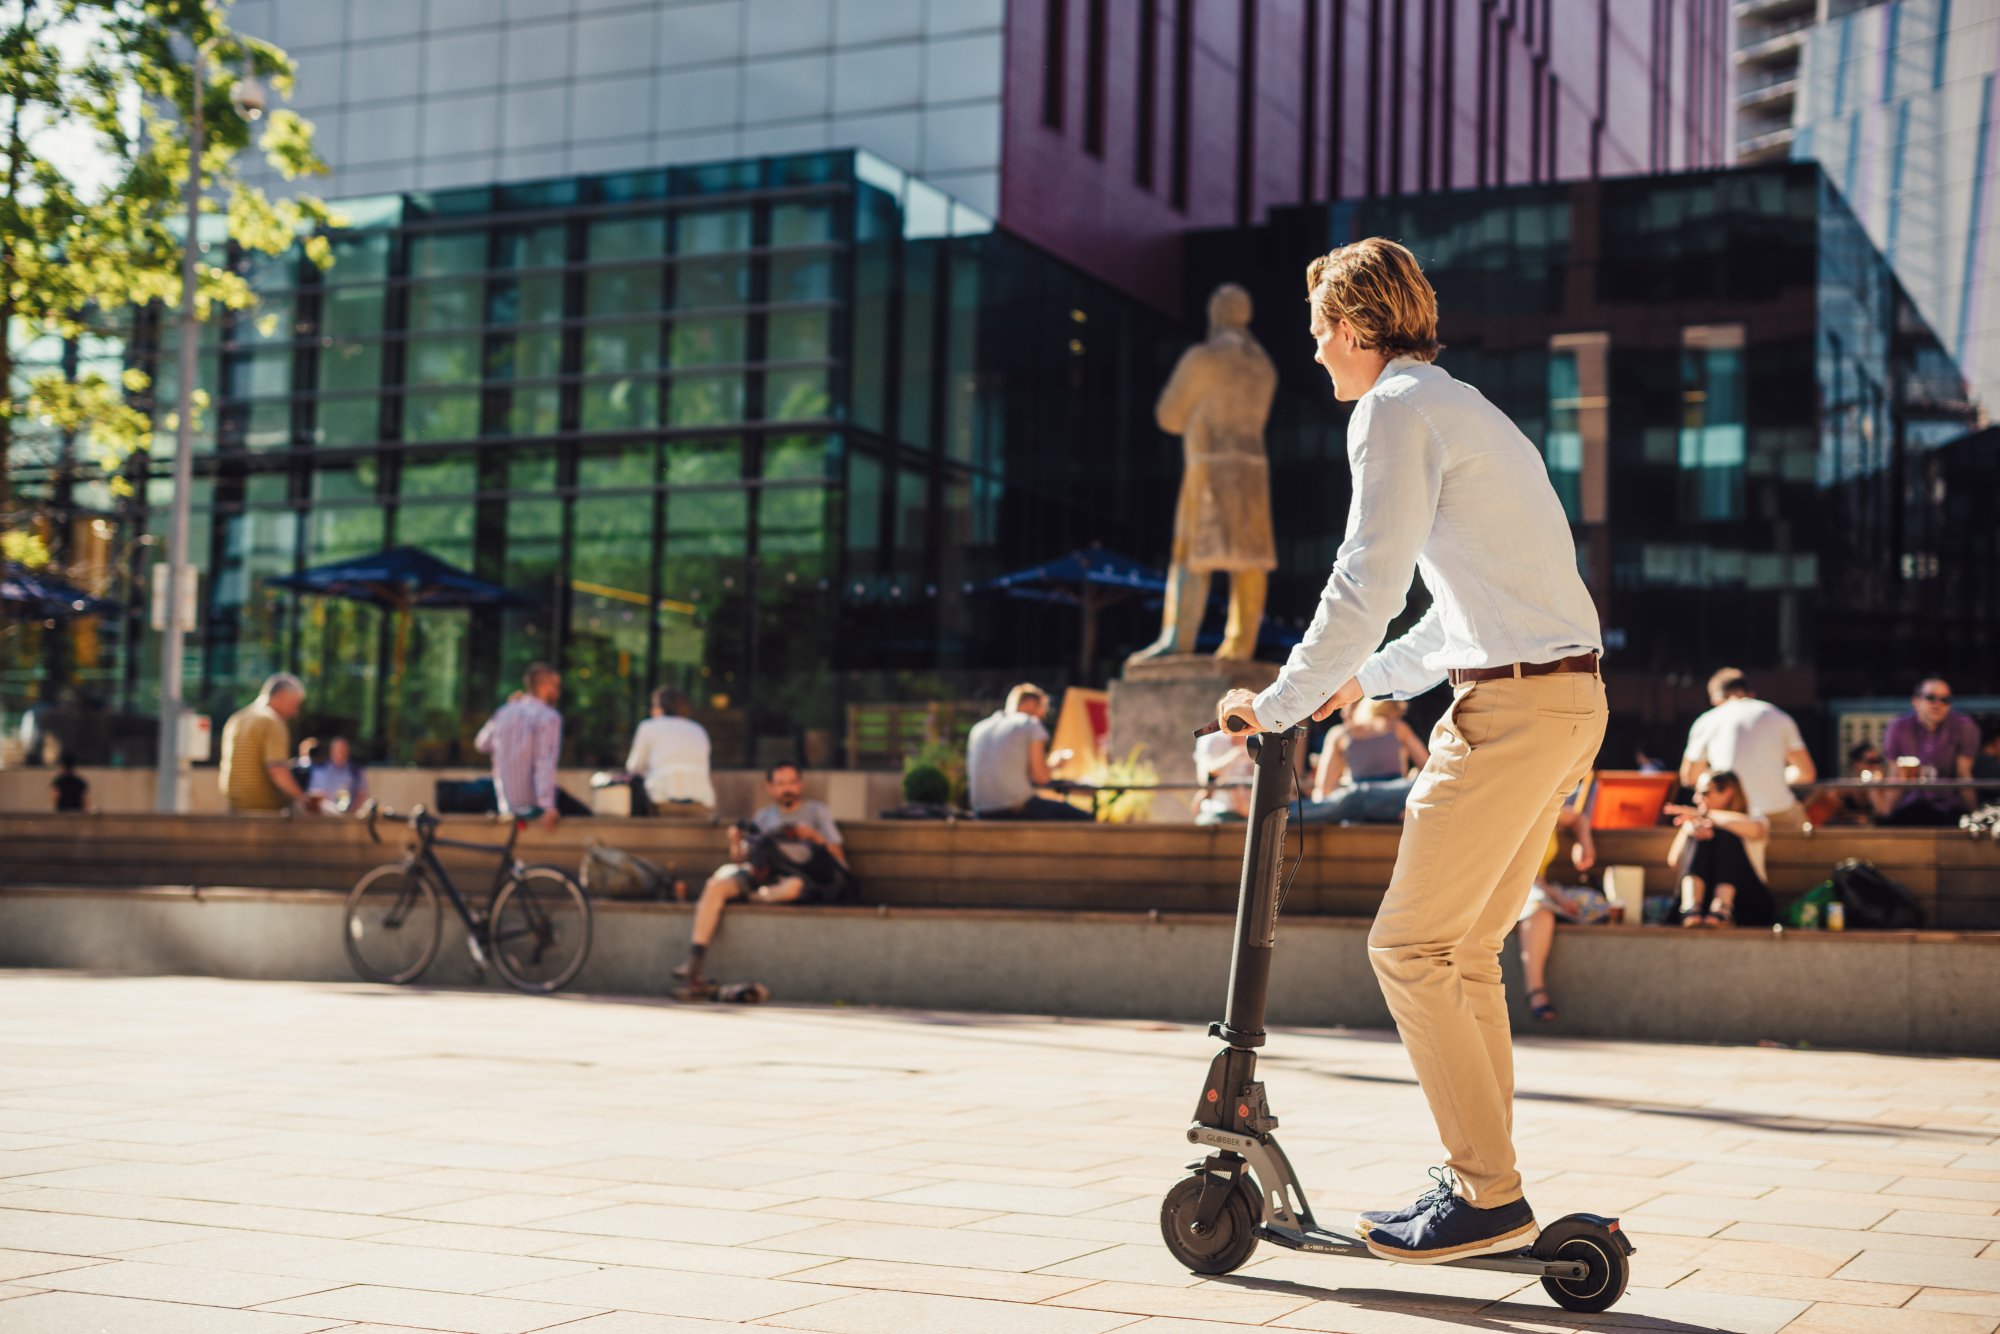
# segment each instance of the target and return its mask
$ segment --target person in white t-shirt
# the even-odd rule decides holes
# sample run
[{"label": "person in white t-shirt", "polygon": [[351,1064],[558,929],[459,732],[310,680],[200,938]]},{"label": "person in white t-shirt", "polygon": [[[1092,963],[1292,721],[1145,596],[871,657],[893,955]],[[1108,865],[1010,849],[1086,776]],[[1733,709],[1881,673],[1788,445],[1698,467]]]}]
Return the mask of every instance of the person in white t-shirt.
[{"label": "person in white t-shirt", "polygon": [[711,742],[703,725],[687,717],[688,701],[680,691],[665,686],[652,692],[652,716],[636,729],[625,768],[643,782],[644,791],[657,813],[697,817],[711,814],[717,802],[710,774]]},{"label": "person in white t-shirt", "polygon": [[1704,773],[1729,771],[1740,777],[1751,813],[1767,821],[1772,831],[1802,831],[1805,813],[1792,791],[1792,786],[1814,783],[1817,771],[1794,720],[1780,708],[1757,698],[1741,669],[1723,668],[1712,676],[1707,687],[1713,708],[1701,715],[1691,728],[1679,775],[1681,783],[1694,788]]},{"label": "person in white t-shirt", "polygon": [[1197,777],[1204,786],[1195,803],[1197,824],[1207,825],[1245,821],[1249,813],[1249,781],[1254,775],[1255,767],[1247,749],[1248,732],[1215,731],[1201,737],[1195,745],[1195,766]]}]

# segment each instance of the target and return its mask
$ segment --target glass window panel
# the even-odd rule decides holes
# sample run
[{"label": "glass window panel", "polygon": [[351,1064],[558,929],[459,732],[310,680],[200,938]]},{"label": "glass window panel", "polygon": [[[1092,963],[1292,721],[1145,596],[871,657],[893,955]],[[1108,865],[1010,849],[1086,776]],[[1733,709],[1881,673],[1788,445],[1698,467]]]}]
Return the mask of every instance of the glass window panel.
[{"label": "glass window panel", "polygon": [[572,597],[569,631],[565,647],[566,749],[573,763],[615,764],[621,761],[640,712],[641,697],[649,675],[647,658],[654,540],[654,507],[651,495],[580,498],[574,504],[570,573]]},{"label": "glass window panel", "polygon": [[857,452],[849,456],[846,519],[846,543],[851,571],[857,575],[872,575],[880,571],[883,486],[883,464],[872,455]]},{"label": "glass window panel", "polygon": [[1741,325],[1693,326],[1683,330],[1682,373],[1682,419],[1677,452],[1682,475],[1683,517],[1702,521],[1742,518],[1746,453],[1743,365],[1743,329]]},{"label": "glass window panel", "polygon": [[649,216],[602,219],[589,224],[587,230],[587,254],[592,261],[635,259],[660,255],[665,249],[666,221],[662,216]]},{"label": "glass window panel", "polygon": [[[511,691],[531,661],[552,657],[554,636],[551,609],[559,604],[557,586],[565,504],[555,499],[512,497],[504,504],[504,559],[500,578],[506,587],[533,600],[533,607],[504,610],[499,678],[502,685]],[[522,485],[519,489],[550,490],[554,484],[554,455],[540,455],[546,462],[547,482],[537,486]],[[541,474],[541,466],[517,456],[525,471]]]},{"label": "glass window panel", "polygon": [[528,324],[558,321],[564,317],[564,278],[556,273],[521,278],[497,280],[488,287],[488,315],[490,323],[499,324],[519,323]]},{"label": "glass window panel", "polygon": [[523,450],[512,451],[507,457],[506,470],[507,485],[510,490],[540,491],[554,489],[557,479],[557,462],[555,454],[547,449]]},{"label": "glass window panel", "polygon": [[567,225],[558,223],[540,226],[505,228],[498,233],[498,266],[508,268],[531,268],[564,265],[567,251]]},{"label": "glass window panel", "polygon": [[664,444],[666,480],[670,486],[691,486],[735,482],[742,479],[741,444],[735,439],[669,441]]},{"label": "glass window panel", "polygon": [[487,267],[487,231],[479,230],[428,233],[411,236],[409,247],[410,273],[415,277],[448,276],[482,273]]},{"label": "glass window panel", "polygon": [[230,333],[235,341],[246,344],[288,343],[294,337],[295,303],[290,294],[262,297],[253,309],[240,313],[233,322]]},{"label": "glass window panel", "polygon": [[362,459],[350,464],[316,467],[312,475],[311,493],[314,503],[348,500],[374,500],[378,494],[380,472],[377,460]]},{"label": "glass window panel", "polygon": [[288,393],[291,387],[292,352],[288,346],[249,353],[232,353],[224,361],[226,373],[225,396],[238,399]]},{"label": "glass window panel", "polygon": [[[384,613],[364,603],[331,597],[299,598],[297,671],[307,687],[309,706],[321,736],[345,735],[363,764],[381,758],[372,751],[376,715],[377,649]],[[385,546],[386,512],[376,505],[316,505],[307,516],[305,563],[310,566],[372,553]],[[338,469],[324,475],[343,475],[351,482],[354,469]],[[315,494],[320,492],[320,474],[315,475]]]},{"label": "glass window panel", "polygon": [[514,390],[507,417],[507,433],[514,436],[547,435],[557,432],[560,422],[560,390],[553,387]]},{"label": "glass window panel", "polygon": [[588,328],[584,335],[583,369],[586,374],[629,372],[658,369],[660,330],[657,323]]},{"label": "glass window panel", "polygon": [[905,251],[900,388],[899,432],[904,442],[926,448],[932,443],[931,394],[935,376],[936,344],[935,323],[936,251],[939,241],[923,241],[906,244]]},{"label": "glass window panel", "polygon": [[743,420],[745,409],[745,382],[742,374],[724,375],[681,376],[673,380],[670,393],[668,424],[675,426],[698,426],[732,424]]},{"label": "glass window panel", "polygon": [[336,337],[379,333],[383,329],[386,298],[385,288],[377,286],[329,288],[322,294],[320,328],[321,334]]},{"label": "glass window panel", "polygon": [[456,337],[411,339],[407,345],[406,366],[406,383],[418,386],[462,386],[479,381],[480,339],[476,334]]},{"label": "glass window panel", "polygon": [[831,299],[833,290],[833,257],[825,252],[805,255],[776,255],[769,260],[770,300],[774,303],[813,301]]},{"label": "glass window panel", "polygon": [[741,305],[749,300],[749,261],[740,259],[695,261],[676,265],[672,306],[677,309],[688,309]]},{"label": "glass window panel", "polygon": [[[177,349],[162,346],[154,376],[154,397],[157,413],[163,416],[177,410],[179,387],[179,364]],[[222,360],[218,353],[204,350],[197,356],[197,387],[209,391],[213,397],[220,380]]]},{"label": "glass window panel", "polygon": [[289,399],[255,403],[247,409],[243,422],[243,443],[246,448],[256,450],[288,448],[291,443],[291,403]]},{"label": "glass window panel", "polygon": [[253,474],[245,480],[244,489],[245,503],[251,506],[282,506],[288,504],[290,493],[290,477],[288,472],[263,472]]},{"label": "glass window panel", "polygon": [[379,386],[381,379],[382,344],[378,342],[356,342],[348,341],[322,346],[317,353],[318,386],[321,390],[372,389]]},{"label": "glass window panel", "polygon": [[594,450],[584,453],[578,460],[577,487],[585,489],[618,489],[651,488],[657,483],[657,469],[654,446],[650,443],[629,445],[610,450]]},{"label": "glass window panel", "polygon": [[776,246],[804,245],[828,241],[832,236],[832,209],[830,203],[809,203],[779,204],[771,210],[771,243]]},{"label": "glass window panel", "polygon": [[389,248],[394,234],[385,231],[367,232],[331,233],[327,238],[335,261],[325,276],[330,283],[347,283],[380,281],[387,277],[389,266]]},{"label": "glass window panel", "polygon": [[678,320],[672,327],[670,342],[671,364],[675,367],[740,363],[746,359],[747,318],[738,316],[695,320]]},{"label": "glass window panel", "polygon": [[563,349],[563,334],[557,330],[518,334],[497,344],[492,359],[490,370],[494,378],[516,378],[525,379],[555,377],[561,373]]},{"label": "glass window panel", "polygon": [[748,249],[751,243],[751,214],[747,207],[688,210],[678,214],[675,249],[679,253],[710,253]]},{"label": "glass window panel", "polygon": [[765,381],[765,417],[770,420],[795,420],[824,418],[831,415],[831,399],[828,390],[828,376],[824,370],[774,371],[767,373]]},{"label": "glass window panel", "polygon": [[830,313],[824,310],[776,312],[768,318],[766,357],[771,361],[822,360],[830,357]]},{"label": "glass window panel", "polygon": [[657,266],[644,266],[589,274],[586,283],[586,313],[593,316],[655,313],[663,307],[662,269]]},{"label": "glass window panel", "polygon": [[610,382],[586,384],[581,393],[581,429],[588,431],[650,427],[657,423],[659,392],[658,379],[627,377]]},{"label": "glass window panel", "polygon": [[484,284],[479,279],[431,282],[414,285],[409,289],[408,327],[414,330],[478,327],[482,322]]},{"label": "glass window panel", "polygon": [[[743,595],[748,506],[747,492],[669,493],[662,550],[657,620],[661,676],[709,706],[712,735],[717,735],[720,753],[729,753],[731,732],[741,737],[747,729],[747,719],[734,695],[743,666],[745,611]],[[738,741],[733,751],[741,755],[748,747]]]},{"label": "glass window panel", "polygon": [[814,434],[770,437],[763,445],[762,474],[767,480],[800,479],[804,478],[819,479],[827,476],[831,441],[829,437]]},{"label": "glass window panel", "polygon": [[298,513],[289,509],[253,508],[232,516],[216,516],[224,531],[209,583],[208,633],[213,651],[207,688],[232,693],[252,692],[280,665],[291,595],[268,584],[269,577],[294,572],[300,526]]},{"label": "glass window panel", "polygon": [[907,579],[921,578],[924,570],[928,503],[928,479],[924,473],[906,468],[898,471],[894,514],[895,572]]},{"label": "glass window panel", "polygon": [[471,495],[477,490],[478,471],[476,455],[465,451],[405,462],[400,481],[400,494],[406,498]]},{"label": "glass window panel", "polygon": [[410,394],[405,399],[403,429],[403,439],[414,442],[465,440],[476,438],[479,433],[479,397],[476,392]]},{"label": "glass window panel", "polygon": [[[759,502],[759,555],[785,558],[785,564],[796,566],[800,556],[818,557],[824,554],[826,491],[818,487],[783,487],[762,490]],[[816,570],[819,561],[806,562]]]},{"label": "glass window panel", "polygon": [[316,405],[316,424],[314,439],[316,444],[330,446],[376,443],[379,435],[379,414],[378,401],[373,395],[348,398],[321,398]]}]

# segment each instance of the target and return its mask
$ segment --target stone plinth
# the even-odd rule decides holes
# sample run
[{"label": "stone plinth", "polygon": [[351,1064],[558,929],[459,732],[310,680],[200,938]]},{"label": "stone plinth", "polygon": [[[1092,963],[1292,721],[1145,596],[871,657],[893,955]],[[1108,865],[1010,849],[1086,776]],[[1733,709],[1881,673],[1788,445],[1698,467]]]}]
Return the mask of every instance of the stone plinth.
[{"label": "stone plinth", "polygon": [[[1142,747],[1141,758],[1153,764],[1162,783],[1195,783],[1193,730],[1213,719],[1217,699],[1233,688],[1261,691],[1277,679],[1278,665],[1257,661],[1220,659],[1206,655],[1173,655],[1127,664],[1121,677],[1109,685],[1110,728],[1109,751],[1113,759],[1125,759],[1135,746]],[[1161,793],[1152,805],[1154,822],[1188,822],[1192,820],[1191,793]]]}]

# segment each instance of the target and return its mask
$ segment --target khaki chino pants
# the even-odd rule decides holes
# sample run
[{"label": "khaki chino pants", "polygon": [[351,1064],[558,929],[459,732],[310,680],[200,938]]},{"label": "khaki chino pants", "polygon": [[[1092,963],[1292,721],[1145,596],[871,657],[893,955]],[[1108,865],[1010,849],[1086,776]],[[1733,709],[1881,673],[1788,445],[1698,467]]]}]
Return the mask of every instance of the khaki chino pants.
[{"label": "khaki chino pants", "polygon": [[1428,761],[1409,796],[1395,871],[1369,936],[1370,957],[1465,1199],[1483,1209],[1509,1203],[1523,1195],[1512,1143],[1513,1063],[1499,953],[1526,900],[1563,800],[1590,768],[1602,742],[1607,718],[1604,685],[1595,673],[1563,673],[1479,682],[1457,688],[1453,705],[1432,732]]}]

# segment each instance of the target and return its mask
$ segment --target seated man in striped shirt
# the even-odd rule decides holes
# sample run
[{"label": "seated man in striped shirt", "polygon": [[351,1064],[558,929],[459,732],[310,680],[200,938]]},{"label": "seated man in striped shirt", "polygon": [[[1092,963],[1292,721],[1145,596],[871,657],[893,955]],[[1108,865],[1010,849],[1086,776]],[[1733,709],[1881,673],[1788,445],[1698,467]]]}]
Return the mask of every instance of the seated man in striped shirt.
[{"label": "seated man in striped shirt", "polygon": [[525,690],[496,711],[475,737],[477,751],[491,755],[498,808],[503,815],[539,816],[543,829],[553,831],[558,820],[556,774],[562,731],[562,718],[554,706],[561,694],[561,674],[547,663],[535,662],[527,668],[524,678]]}]

